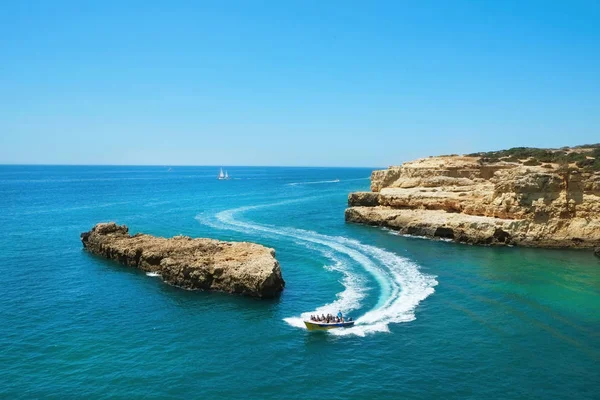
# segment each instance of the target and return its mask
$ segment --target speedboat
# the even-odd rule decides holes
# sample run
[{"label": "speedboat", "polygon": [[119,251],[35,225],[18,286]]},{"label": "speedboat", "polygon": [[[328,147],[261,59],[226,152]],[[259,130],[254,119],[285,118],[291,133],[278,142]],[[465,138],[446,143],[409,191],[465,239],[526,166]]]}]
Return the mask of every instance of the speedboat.
[{"label": "speedboat", "polygon": [[308,330],[327,330],[337,328],[345,328],[352,327],[356,321],[333,322],[329,323],[316,321],[306,320],[304,322]]}]

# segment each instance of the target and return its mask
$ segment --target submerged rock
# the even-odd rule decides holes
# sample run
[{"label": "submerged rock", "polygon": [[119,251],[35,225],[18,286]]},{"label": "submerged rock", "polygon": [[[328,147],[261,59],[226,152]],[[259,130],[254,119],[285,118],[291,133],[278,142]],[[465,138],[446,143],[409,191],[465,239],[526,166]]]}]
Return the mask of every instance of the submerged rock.
[{"label": "submerged rock", "polygon": [[[371,192],[350,193],[348,200],[349,206],[345,214],[346,221],[386,227],[405,234],[434,237],[473,244],[587,248],[597,246],[600,241],[600,168],[600,145],[557,150],[517,149],[489,154],[475,154],[467,156],[442,156],[425,158],[373,172],[371,178]],[[544,164],[534,158],[543,156]]]},{"label": "submerged rock", "polygon": [[84,248],[94,254],[155,274],[159,274],[164,281],[175,286],[190,290],[207,290],[233,293],[264,298],[276,297],[283,290],[285,283],[282,277],[279,264],[275,258],[275,251],[258,244],[246,242],[227,242],[210,239],[181,236],[170,238],[155,237],[147,234],[130,235],[127,226],[111,222],[97,224],[91,231],[82,233],[81,238]]},{"label": "submerged rock", "polygon": [[600,247],[596,247],[594,250],[594,254],[599,257],[600,257]]}]

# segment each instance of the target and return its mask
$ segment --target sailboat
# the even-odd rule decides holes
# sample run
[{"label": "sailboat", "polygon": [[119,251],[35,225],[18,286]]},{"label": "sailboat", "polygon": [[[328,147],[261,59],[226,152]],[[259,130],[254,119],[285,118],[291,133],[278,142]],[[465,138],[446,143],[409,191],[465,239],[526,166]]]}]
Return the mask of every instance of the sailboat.
[{"label": "sailboat", "polygon": [[218,180],[229,180],[230,178],[226,170],[224,174],[222,167],[218,176]]}]

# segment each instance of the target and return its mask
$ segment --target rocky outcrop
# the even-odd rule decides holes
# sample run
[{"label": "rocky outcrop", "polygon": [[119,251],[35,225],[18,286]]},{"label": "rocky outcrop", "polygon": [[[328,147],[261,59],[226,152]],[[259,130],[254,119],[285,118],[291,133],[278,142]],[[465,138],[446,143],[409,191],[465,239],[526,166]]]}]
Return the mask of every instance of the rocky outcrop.
[{"label": "rocky outcrop", "polygon": [[[345,216],[347,221],[386,227],[408,234],[449,239],[474,244],[518,245],[544,247],[592,247],[600,244],[600,171],[595,170],[594,157],[588,156],[585,148],[577,148],[577,162],[540,162],[530,159],[508,161],[496,158],[491,160],[483,155],[429,157],[371,173],[371,192],[350,193]],[[565,154],[574,150],[560,149]],[[552,152],[544,149],[544,157]]]},{"label": "rocky outcrop", "polygon": [[378,193],[366,192],[355,192],[350,194],[348,198],[348,205],[351,207],[355,206],[359,206],[374,207],[379,205],[379,197]]},{"label": "rocky outcrop", "polygon": [[594,254],[599,257],[600,257],[600,245],[598,248],[597,246],[594,250]]},{"label": "rocky outcrop", "polygon": [[80,234],[84,248],[92,253],[144,271],[159,274],[165,282],[188,290],[206,290],[226,292],[265,298],[275,297],[283,290],[285,283],[282,277],[279,264],[275,258],[275,250],[256,244],[245,242],[226,242],[208,239],[179,236],[171,238],[154,237],[146,234],[130,235],[126,226],[112,223],[98,223],[91,231]]}]

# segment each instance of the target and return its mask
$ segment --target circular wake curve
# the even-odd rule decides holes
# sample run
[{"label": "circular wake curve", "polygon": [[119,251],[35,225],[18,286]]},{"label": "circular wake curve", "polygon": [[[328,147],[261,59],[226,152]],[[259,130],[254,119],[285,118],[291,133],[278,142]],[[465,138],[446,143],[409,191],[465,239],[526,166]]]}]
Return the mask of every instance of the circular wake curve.
[{"label": "circular wake curve", "polygon": [[356,272],[354,266],[344,261],[346,257],[352,260],[373,277],[381,288],[377,303],[373,308],[357,319],[355,327],[344,329],[335,329],[328,332],[337,335],[345,335],[352,334],[362,336],[368,333],[389,331],[388,324],[415,320],[414,311],[419,303],[434,292],[434,287],[438,284],[434,276],[422,274],[416,264],[391,252],[344,237],[324,235],[313,231],[288,227],[278,227],[242,221],[235,218],[236,214],[258,208],[271,207],[305,200],[291,200],[262,205],[241,207],[220,212],[216,216],[216,221],[203,218],[200,214],[195,218],[201,222],[218,229],[228,229],[246,233],[260,232],[273,237],[286,237],[309,248],[319,251],[333,263],[325,268],[341,272],[344,291],[338,293],[334,302],[322,306],[311,312],[304,313],[299,317],[285,318],[286,323],[296,327],[305,328],[302,320],[311,314],[331,313],[335,314],[339,308],[348,311],[360,308],[360,302],[365,296],[366,288],[360,274]]}]

